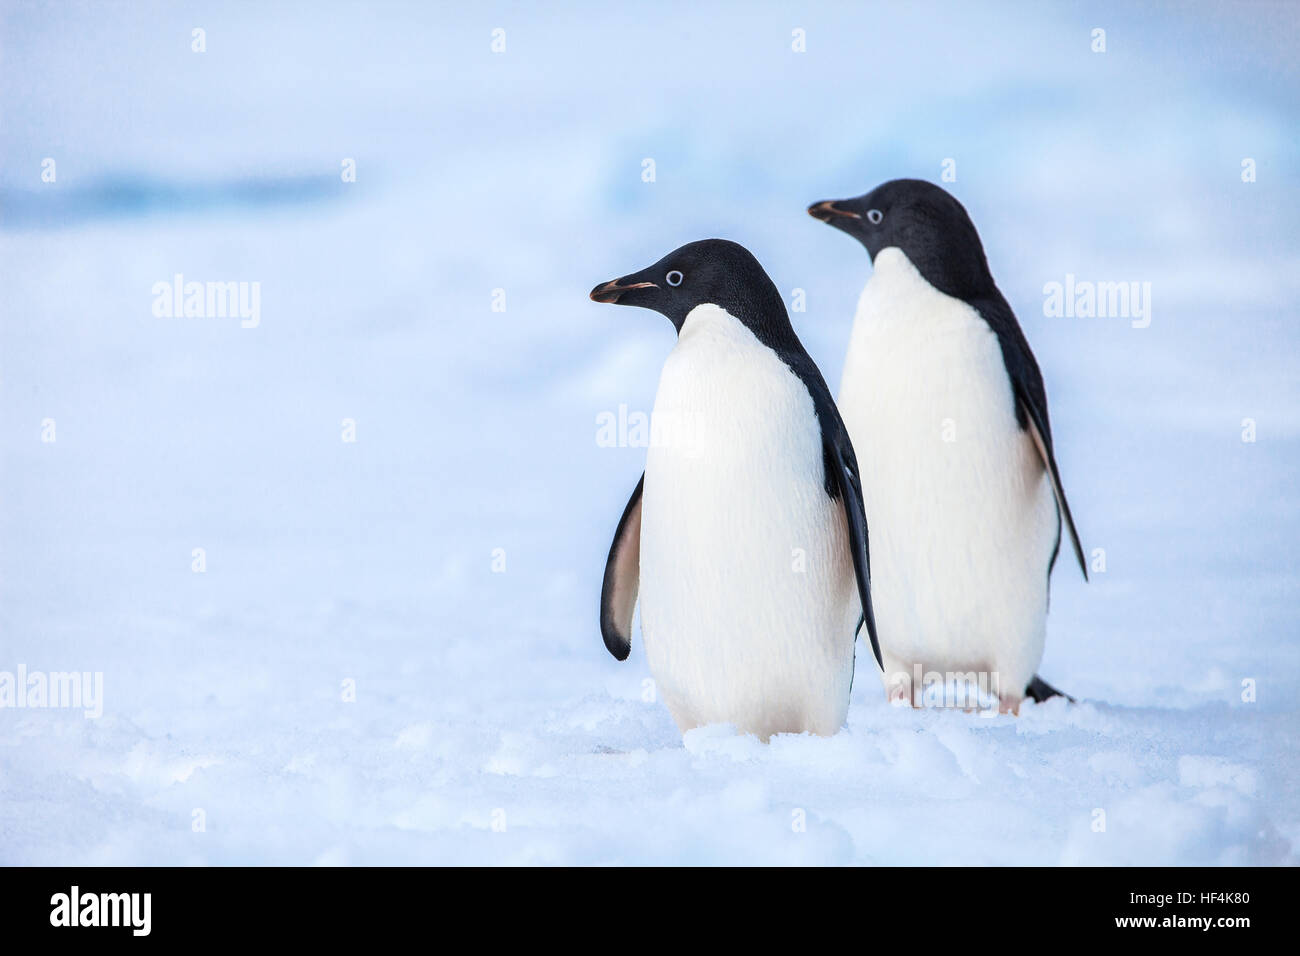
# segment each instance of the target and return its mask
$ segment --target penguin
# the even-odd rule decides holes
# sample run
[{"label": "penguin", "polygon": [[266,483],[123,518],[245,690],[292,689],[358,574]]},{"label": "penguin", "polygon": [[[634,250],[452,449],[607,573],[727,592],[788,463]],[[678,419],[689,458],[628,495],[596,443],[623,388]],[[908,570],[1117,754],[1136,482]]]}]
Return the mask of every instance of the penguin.
[{"label": "penguin", "polygon": [[623,512],[607,557],[600,599],[600,627],[606,648],[619,661],[629,657],[634,609],[639,599],[647,660],[658,691],[680,730],[721,722],[765,741],[778,732],[833,736],[845,723],[854,666],[855,637],[863,622],[878,662],[880,651],[872,605],[868,537],[859,470],[852,443],[824,379],[796,336],[778,290],[754,256],[734,241],[709,239],[683,245],[644,270],[595,286],[591,300],[652,309],[671,320],[678,338],[664,362],[655,399],[644,472]]},{"label": "penguin", "polygon": [[1016,317],[993,280],[977,230],[963,206],[944,189],[924,181],[899,178],[856,198],[814,202],[808,214],[856,238],[867,250],[874,268],[859,300],[837,401],[854,443],[872,451],[872,469],[862,476],[865,509],[873,525],[876,609],[884,640],[882,679],[889,699],[917,703],[917,677],[929,684],[931,674],[982,675],[1003,712],[1017,713],[1024,696],[1038,701],[1061,693],[1035,675],[1044,649],[1050,580],[1065,528],[1086,581],[1086,562],[1057,466],[1042,374]]}]

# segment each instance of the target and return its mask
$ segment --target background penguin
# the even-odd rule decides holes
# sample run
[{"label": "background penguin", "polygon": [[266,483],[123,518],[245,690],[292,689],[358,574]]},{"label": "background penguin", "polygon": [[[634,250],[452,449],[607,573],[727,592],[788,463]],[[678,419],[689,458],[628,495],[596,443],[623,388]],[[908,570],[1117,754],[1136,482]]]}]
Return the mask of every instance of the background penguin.
[{"label": "background penguin", "polygon": [[994,674],[1003,710],[1015,711],[1024,695],[1041,700],[1058,692],[1034,676],[1044,649],[1049,580],[1065,525],[1086,580],[1087,567],[1057,470],[1042,375],[1016,318],[992,279],[977,231],[962,205],[939,186],[916,180],[894,180],[854,199],[818,202],[807,212],[861,241],[875,266],[860,298],[841,383],[839,406],[855,443],[871,449],[871,468],[863,477],[865,506],[872,523],[876,610],[883,633],[884,677],[891,699],[908,699],[915,670]]},{"label": "background penguin", "polygon": [[634,608],[640,593],[642,629],[650,671],[680,730],[722,721],[763,739],[780,732],[836,733],[846,718],[853,670],[855,634],[864,615],[873,651],[881,660],[870,596],[867,531],[853,446],[823,378],[795,335],[778,290],[752,255],[735,242],[713,239],[687,244],[642,271],[597,286],[590,294],[593,301],[645,307],[664,314],[678,330],[678,340],[664,363],[655,403],[645,471],[619,522],[603,580],[600,621],[606,647],[619,661],[628,657]]}]

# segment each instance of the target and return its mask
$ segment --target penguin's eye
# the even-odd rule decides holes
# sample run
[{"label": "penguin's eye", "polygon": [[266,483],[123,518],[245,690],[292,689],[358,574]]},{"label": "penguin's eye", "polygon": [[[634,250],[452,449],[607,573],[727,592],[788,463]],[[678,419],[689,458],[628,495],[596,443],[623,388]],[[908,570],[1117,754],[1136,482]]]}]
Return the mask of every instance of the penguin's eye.
[{"label": "penguin's eye", "polygon": [[866,215],[869,222],[873,224],[879,224],[883,219],[883,213],[877,209],[869,209]]},{"label": "penguin's eye", "polygon": [[682,283],[684,276],[682,272],[677,270],[670,270],[666,276],[666,281],[669,286],[676,287]]}]

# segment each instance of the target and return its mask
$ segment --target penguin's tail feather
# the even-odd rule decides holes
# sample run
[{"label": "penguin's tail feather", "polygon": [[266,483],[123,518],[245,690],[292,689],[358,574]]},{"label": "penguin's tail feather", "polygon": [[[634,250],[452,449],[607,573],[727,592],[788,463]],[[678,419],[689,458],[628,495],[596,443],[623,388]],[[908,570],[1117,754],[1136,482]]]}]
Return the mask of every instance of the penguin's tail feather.
[{"label": "penguin's tail feather", "polygon": [[1050,685],[1039,676],[1035,675],[1030,682],[1026,689],[1026,695],[1037,703],[1041,703],[1052,697],[1063,697],[1071,703],[1075,702],[1074,698]]}]

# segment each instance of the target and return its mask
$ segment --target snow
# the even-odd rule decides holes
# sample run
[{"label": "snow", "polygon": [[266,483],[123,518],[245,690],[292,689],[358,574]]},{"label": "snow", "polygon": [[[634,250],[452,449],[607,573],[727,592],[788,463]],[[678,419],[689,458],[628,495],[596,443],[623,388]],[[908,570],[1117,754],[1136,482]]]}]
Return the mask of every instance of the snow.
[{"label": "snow", "polygon": [[[1300,844],[1300,627],[1296,467],[1300,460],[1300,347],[1296,15],[1284,7],[1046,10],[775,9],[671,7],[652,17],[591,6],[561,20],[506,6],[456,14],[413,7],[181,10],[147,5],[5,8],[0,256],[6,264],[0,350],[0,670],[103,672],[103,717],[57,708],[0,708],[0,862],[8,864],[458,863],[1295,864]],[[832,738],[778,737],[766,745],[715,726],[680,736],[649,690],[640,636],[622,665],[603,650],[595,612],[608,540],[644,462],[644,448],[597,445],[600,412],[648,411],[673,330],[656,315],[590,304],[585,291],[707,234],[744,241],[785,291],[808,291],[794,324],[830,382],[837,382],[866,262],[861,249],[802,214],[805,204],[907,174],[937,179],[945,157],[1047,378],[1059,463],[1086,549],[1104,548],[1107,569],[1085,585],[1064,561],[1055,574],[1044,677],[1081,699],[1027,707],[1019,718],[887,707],[862,646],[847,728]],[[1066,278],[1152,282],[1152,323],[1043,316],[1043,285]],[[150,288],[174,277],[261,282],[261,320],[155,318]],[[1088,50],[1096,25],[1107,28],[1107,53]],[[207,53],[190,52],[193,27],[207,29]],[[1258,182],[1241,183],[1242,158],[1257,160]],[[57,182],[39,181],[43,158],[57,159]],[[496,26],[507,29],[506,53],[488,50]],[[790,51],[793,28],[807,30],[808,52]],[[357,182],[338,179],[347,157],[357,159]],[[641,182],[643,158],[656,159],[656,182]]]}]

